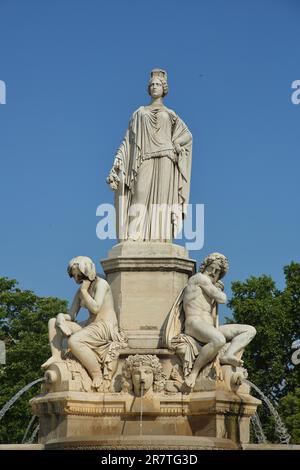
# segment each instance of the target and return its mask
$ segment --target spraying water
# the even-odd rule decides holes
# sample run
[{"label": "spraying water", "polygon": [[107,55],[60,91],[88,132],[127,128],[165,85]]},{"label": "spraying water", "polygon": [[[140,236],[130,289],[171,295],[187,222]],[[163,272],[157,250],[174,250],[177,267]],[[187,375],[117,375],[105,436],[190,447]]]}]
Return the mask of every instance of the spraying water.
[{"label": "spraying water", "polygon": [[34,440],[38,432],[40,427],[39,424],[35,427],[35,428],[29,440],[28,441],[29,444],[33,443]]},{"label": "spraying water", "polygon": [[30,429],[36,417],[34,414],[31,418],[26,430],[23,437],[22,442],[23,443],[25,442]]},{"label": "spraying water", "polygon": [[5,414],[11,407],[23,394],[24,393],[33,386],[38,383],[44,381],[44,378],[39,378],[23,387],[21,390],[20,390],[7,402],[6,403],[0,411],[0,420],[2,419]]},{"label": "spraying water", "polygon": [[277,411],[271,402],[257,386],[248,380],[244,378],[244,382],[248,384],[250,387],[254,388],[266,404],[275,421],[275,431],[279,438],[281,444],[286,444],[288,445],[290,443],[291,437],[288,432],[284,424]]},{"label": "spraying water", "polygon": [[252,416],[251,417],[251,423],[253,426],[254,432],[256,437],[259,444],[266,444],[267,442],[267,440],[262,427],[261,422],[257,413],[256,413]]},{"label": "spraying water", "polygon": [[143,414],[143,402],[144,388],[144,384],[145,383],[141,382],[141,393],[140,410],[140,435],[144,434],[143,433],[142,424],[143,426],[143,420],[142,422]]}]

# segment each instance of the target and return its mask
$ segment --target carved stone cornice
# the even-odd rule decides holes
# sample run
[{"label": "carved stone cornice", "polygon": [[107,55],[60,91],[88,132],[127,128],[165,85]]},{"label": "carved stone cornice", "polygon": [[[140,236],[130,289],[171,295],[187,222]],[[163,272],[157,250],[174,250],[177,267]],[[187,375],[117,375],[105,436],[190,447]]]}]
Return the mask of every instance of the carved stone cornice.
[{"label": "carved stone cornice", "polygon": [[120,272],[127,272],[156,271],[165,272],[167,271],[184,273],[190,276],[195,272],[195,261],[183,258],[169,257],[162,258],[158,257],[145,258],[135,257],[127,258],[119,257],[121,258],[107,259],[101,261],[104,270],[107,275],[110,274]]}]

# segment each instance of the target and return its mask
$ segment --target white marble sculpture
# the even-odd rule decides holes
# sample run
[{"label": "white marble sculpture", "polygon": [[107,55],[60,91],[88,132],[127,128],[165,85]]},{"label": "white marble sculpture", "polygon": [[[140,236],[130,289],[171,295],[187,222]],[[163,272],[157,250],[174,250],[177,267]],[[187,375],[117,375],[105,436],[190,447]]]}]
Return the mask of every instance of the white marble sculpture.
[{"label": "white marble sculpture", "polygon": [[148,91],[151,97],[150,105],[139,107],[133,114],[123,141],[116,154],[113,166],[107,179],[108,183],[115,192],[115,204],[117,212],[117,224],[118,238],[122,240],[147,241],[151,240],[168,241],[172,239],[180,228],[189,198],[192,151],[192,135],[185,124],[174,111],[163,105],[163,98],[168,92],[167,75],[165,71],[156,68],[151,72],[151,76],[148,86]]},{"label": "white marble sculpture", "polygon": [[137,354],[128,357],[125,362],[123,367],[122,384],[122,391],[126,393],[132,393],[137,396],[142,396],[150,393],[151,392],[159,393],[163,391],[165,386],[166,380],[162,367],[158,358],[156,355],[141,355]]},{"label": "white marble sculpture", "polygon": [[[187,249],[172,242],[182,225],[189,199],[192,153],[192,134],[175,112],[164,105],[163,100],[168,91],[167,74],[163,70],[153,69],[148,86],[151,103],[136,110],[133,114],[123,141],[117,152],[107,181],[115,193],[117,232],[120,242],[109,251],[107,258],[101,261],[107,279],[97,276],[94,263],[87,256],[71,259],[67,272],[79,286],[70,310],[49,320],[49,337],[52,355],[42,366],[45,371],[42,393],[31,400],[33,414],[40,418],[39,440],[48,448],[86,449],[167,449],[241,448],[241,444],[249,442],[249,423],[260,402],[249,394],[249,385],[244,381],[246,374],[241,359],[245,347],[255,335],[255,329],[247,325],[218,325],[217,305],[227,301],[221,280],[228,268],[228,262],[224,255],[214,253],[205,258],[197,275],[195,260],[189,258]],[[89,319],[82,324],[75,321],[81,307],[88,309]]]},{"label": "white marble sculpture", "polygon": [[[63,360],[63,350],[62,346],[63,338],[68,337],[68,347],[73,356],[85,367],[92,380],[92,388],[97,390],[101,387],[103,380],[111,379],[112,362],[116,360],[116,350],[126,347],[126,337],[119,330],[111,290],[107,281],[97,276],[95,266],[89,257],[79,256],[69,261],[68,272],[80,286],[75,296],[71,307],[67,314],[59,313],[56,318],[49,319],[49,338],[52,355],[41,367],[45,370],[52,364]],[[76,317],[81,307],[89,309],[89,318],[82,326],[75,322]]]},{"label": "white marble sculpture", "polygon": [[178,297],[170,313],[165,333],[166,346],[175,350],[182,359],[186,385],[193,388],[200,371],[208,364],[215,359],[219,352],[219,363],[241,368],[243,362],[240,358],[242,352],[256,334],[255,328],[249,325],[233,324],[218,326],[217,305],[226,303],[227,299],[226,295],[223,291],[224,287],[220,279],[225,275],[228,269],[228,259],[220,253],[212,253],[203,260],[199,272],[190,278],[186,287]]}]

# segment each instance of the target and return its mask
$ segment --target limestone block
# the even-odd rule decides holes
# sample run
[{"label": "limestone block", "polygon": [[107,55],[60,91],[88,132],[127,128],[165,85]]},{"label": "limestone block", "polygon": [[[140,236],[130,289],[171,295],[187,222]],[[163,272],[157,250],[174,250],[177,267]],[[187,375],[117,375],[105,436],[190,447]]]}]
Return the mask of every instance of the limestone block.
[{"label": "limestone block", "polygon": [[108,259],[101,261],[113,294],[115,307],[120,327],[124,330],[128,337],[130,348],[158,348],[162,346],[162,331],[169,312],[177,296],[186,285],[189,277],[194,274],[196,267],[196,262],[188,258],[188,254],[184,247],[170,243],[150,242],[133,242],[127,241],[117,245],[109,252]]},{"label": "limestone block", "polygon": [[[143,403],[140,398],[128,393],[95,393],[68,391],[43,394],[32,399],[31,404],[33,412],[39,417],[40,423],[39,443],[46,443],[53,440],[62,442],[66,439],[79,439],[83,443],[85,439],[104,438],[110,437],[114,439],[129,435],[139,436],[141,432],[146,436],[154,435],[169,436],[175,435],[181,438],[188,436],[208,437],[233,441],[238,444],[247,442],[250,417],[254,414],[260,401],[248,395],[237,394],[220,390],[215,391],[193,392],[189,394],[178,393],[170,395],[162,393],[153,395]],[[144,410],[142,418],[142,425],[140,420],[141,410]]]}]

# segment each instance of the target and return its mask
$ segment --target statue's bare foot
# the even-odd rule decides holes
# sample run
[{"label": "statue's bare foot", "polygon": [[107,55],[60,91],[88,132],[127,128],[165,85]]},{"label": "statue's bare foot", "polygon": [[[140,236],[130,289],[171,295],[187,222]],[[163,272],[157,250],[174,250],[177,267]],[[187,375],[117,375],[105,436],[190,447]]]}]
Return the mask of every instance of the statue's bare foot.
[{"label": "statue's bare foot", "polygon": [[220,363],[224,364],[228,364],[234,367],[242,367],[244,363],[243,361],[238,359],[233,355],[222,355],[224,356],[220,357]]},{"label": "statue's bare foot", "polygon": [[66,322],[62,322],[57,325],[60,330],[61,330],[64,335],[68,337],[72,335],[72,332],[69,326],[68,326]]},{"label": "statue's bare foot", "polygon": [[52,364],[61,360],[60,358],[55,356],[51,356],[46,362],[41,365],[42,370],[43,369],[46,369]]},{"label": "statue's bare foot", "polygon": [[192,389],[194,388],[197,376],[198,375],[194,373],[190,373],[186,378],[184,382],[188,387]]},{"label": "statue's bare foot", "polygon": [[95,377],[94,377],[92,381],[92,386],[91,384],[92,388],[93,388],[97,390],[101,387],[102,383],[102,376],[100,375]]}]

